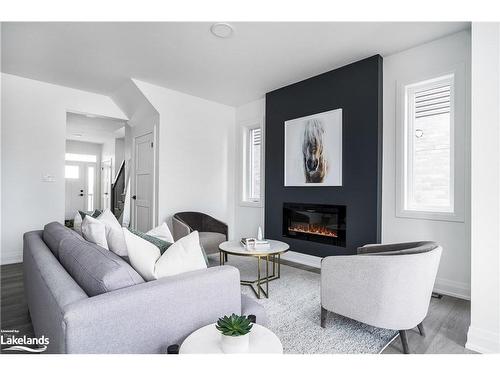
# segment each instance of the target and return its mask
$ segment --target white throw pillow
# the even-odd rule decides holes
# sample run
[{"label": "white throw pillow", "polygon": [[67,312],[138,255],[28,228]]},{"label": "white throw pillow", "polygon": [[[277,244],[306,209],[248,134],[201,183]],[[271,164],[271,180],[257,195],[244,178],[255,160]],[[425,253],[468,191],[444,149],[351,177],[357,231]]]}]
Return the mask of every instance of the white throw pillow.
[{"label": "white throw pillow", "polygon": [[91,217],[90,215],[86,215],[83,220],[81,228],[82,230],[82,236],[88,241],[98,245],[108,250],[108,244],[106,238],[106,228],[104,224],[100,221],[96,219]]},{"label": "white throw pillow", "polygon": [[120,256],[128,256],[127,247],[121,225],[120,224],[110,209],[105,209],[102,213],[97,219],[105,225],[106,229],[106,237],[108,245],[110,250]]},{"label": "white throw pillow", "polygon": [[146,234],[153,236],[162,240],[170,243],[174,243],[175,242],[167,224],[164,221],[164,223],[157,227],[147,232]]},{"label": "white throw pillow", "polygon": [[[160,250],[156,246],[140,237],[123,228],[124,237],[127,245],[130,263],[135,270],[147,281],[153,280],[186,272],[207,268],[205,261],[199,242],[199,236],[197,231],[193,232],[174,243],[161,255]],[[148,232],[149,236],[153,234]]]},{"label": "white throw pillow", "polygon": [[82,235],[82,223],[83,221],[80,213],[77,211],[74,218],[73,224],[73,228],[78,234]]},{"label": "white throw pillow", "polygon": [[131,266],[147,281],[155,280],[154,269],[156,261],[159,259],[161,254],[159,248],[146,240],[130,232],[127,228],[123,228],[123,233],[126,243],[128,251],[128,255]]},{"label": "white throw pillow", "polygon": [[192,233],[180,239],[168,248],[158,260],[153,271],[157,279],[178,274],[201,269],[206,269],[207,267],[200,244],[198,231],[193,231]]}]

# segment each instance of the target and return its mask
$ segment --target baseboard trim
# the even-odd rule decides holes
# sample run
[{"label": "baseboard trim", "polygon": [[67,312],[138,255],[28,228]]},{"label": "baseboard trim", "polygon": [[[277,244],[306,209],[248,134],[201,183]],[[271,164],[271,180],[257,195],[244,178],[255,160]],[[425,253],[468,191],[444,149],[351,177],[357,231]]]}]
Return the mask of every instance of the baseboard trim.
[{"label": "baseboard trim", "polygon": [[498,333],[471,326],[470,325],[467,336],[467,341],[465,347],[468,349],[481,353],[489,354],[490,353],[500,353],[500,336]]},{"label": "baseboard trim", "polygon": [[281,256],[282,259],[297,263],[316,268],[321,268],[321,263],[322,257],[319,257],[301,253],[293,251],[289,251]]},{"label": "baseboard trim", "polygon": [[437,293],[458,298],[467,300],[471,300],[471,294],[470,285],[464,283],[442,278],[436,278],[436,279],[433,291]]},{"label": "baseboard trim", "polygon": [[6,254],[2,253],[1,256],[0,261],[0,265],[4,265],[17,263],[21,263],[23,259],[22,257],[22,253],[20,254]]}]

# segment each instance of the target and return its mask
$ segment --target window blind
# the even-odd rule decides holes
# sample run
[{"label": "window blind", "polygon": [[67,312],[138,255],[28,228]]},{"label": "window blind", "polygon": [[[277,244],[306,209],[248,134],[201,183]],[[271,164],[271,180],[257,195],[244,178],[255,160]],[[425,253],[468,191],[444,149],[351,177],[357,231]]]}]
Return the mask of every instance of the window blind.
[{"label": "window blind", "polygon": [[451,85],[448,84],[430,89],[426,89],[415,92],[414,101],[415,99],[415,118],[419,118],[443,114],[450,113],[451,99]]}]

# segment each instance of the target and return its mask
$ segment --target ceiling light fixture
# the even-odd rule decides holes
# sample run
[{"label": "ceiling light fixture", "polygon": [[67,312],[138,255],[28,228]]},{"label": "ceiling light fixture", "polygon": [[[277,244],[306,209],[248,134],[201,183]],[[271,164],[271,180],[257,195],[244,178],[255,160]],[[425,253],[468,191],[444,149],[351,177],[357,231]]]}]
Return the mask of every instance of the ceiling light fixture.
[{"label": "ceiling light fixture", "polygon": [[226,23],[214,23],[210,28],[211,33],[215,36],[219,38],[225,39],[229,38],[233,35],[234,31],[233,27],[230,24]]}]

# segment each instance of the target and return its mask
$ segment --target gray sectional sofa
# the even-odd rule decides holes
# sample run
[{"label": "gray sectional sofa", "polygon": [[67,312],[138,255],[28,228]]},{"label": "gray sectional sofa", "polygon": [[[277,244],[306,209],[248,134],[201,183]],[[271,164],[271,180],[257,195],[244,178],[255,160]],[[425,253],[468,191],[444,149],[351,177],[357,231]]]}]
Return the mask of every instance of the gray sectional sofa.
[{"label": "gray sectional sofa", "polygon": [[203,326],[215,322],[219,316],[234,313],[251,314],[256,315],[258,324],[267,325],[267,317],[262,307],[255,301],[241,295],[239,270],[230,266],[214,267],[147,282],[123,259],[112,252],[84,240],[80,235],[56,222],[45,225],[44,230],[24,233],[24,273],[25,293],[35,333],[38,337],[42,335],[49,338],[48,353],[166,353],[167,346],[181,343],[190,333]]}]

